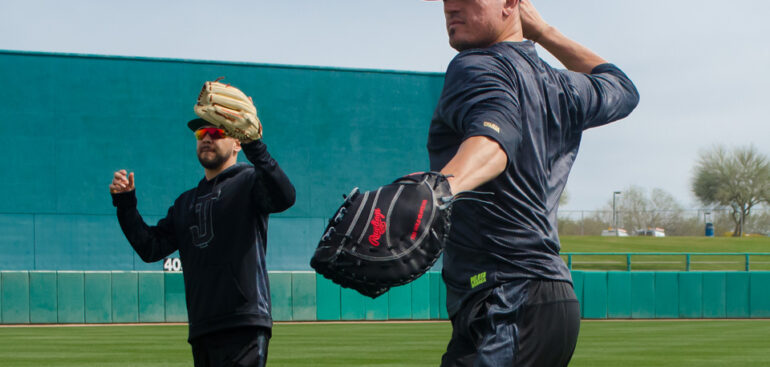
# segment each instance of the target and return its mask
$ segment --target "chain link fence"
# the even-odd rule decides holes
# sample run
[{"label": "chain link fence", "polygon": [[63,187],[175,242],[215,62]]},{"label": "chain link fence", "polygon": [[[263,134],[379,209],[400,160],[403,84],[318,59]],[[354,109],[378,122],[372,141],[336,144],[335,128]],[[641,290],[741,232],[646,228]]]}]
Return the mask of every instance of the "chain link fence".
[{"label": "chain link fence", "polygon": [[[638,231],[647,229],[660,228],[664,229],[667,236],[704,236],[706,223],[710,221],[714,226],[714,235],[719,236],[731,236],[738,227],[730,209],[691,209],[689,210],[660,210],[632,212],[620,210],[616,211],[618,227],[626,230],[629,235],[635,235]],[[558,214],[560,235],[600,235],[602,231],[613,228],[613,210],[560,210]],[[770,209],[766,208],[752,209],[750,216],[745,217],[744,232],[747,235],[770,236]]]}]

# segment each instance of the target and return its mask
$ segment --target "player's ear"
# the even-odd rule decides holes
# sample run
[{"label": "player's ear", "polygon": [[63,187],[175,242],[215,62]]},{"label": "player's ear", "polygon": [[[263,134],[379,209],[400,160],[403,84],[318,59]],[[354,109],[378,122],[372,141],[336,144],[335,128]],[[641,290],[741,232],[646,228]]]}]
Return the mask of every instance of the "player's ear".
[{"label": "player's ear", "polygon": [[239,140],[235,139],[233,139],[234,141],[233,150],[233,154],[237,154],[236,155],[242,150],[241,143]]},{"label": "player's ear", "polygon": [[520,0],[504,0],[503,15],[507,17],[511,15],[514,11],[518,9],[518,7]]}]

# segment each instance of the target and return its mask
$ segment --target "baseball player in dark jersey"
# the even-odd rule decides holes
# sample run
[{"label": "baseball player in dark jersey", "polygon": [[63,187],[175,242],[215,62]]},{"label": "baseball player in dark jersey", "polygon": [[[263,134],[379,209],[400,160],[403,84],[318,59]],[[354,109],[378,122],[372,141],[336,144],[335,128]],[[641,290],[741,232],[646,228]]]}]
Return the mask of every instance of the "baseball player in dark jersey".
[{"label": "baseball player in dark jersey", "polygon": [[[268,214],[283,211],[294,204],[295,190],[289,179],[268,152],[263,141],[240,141],[226,136],[224,131],[199,118],[187,123],[197,138],[197,155],[206,175],[196,187],[181,194],[156,226],[147,226],[138,212],[133,173],[122,170],[115,172],[110,189],[121,227],[131,245],[145,262],[158,261],[178,250],[182,261],[189,323],[189,342],[192,346],[195,366],[265,366],[272,325],[271,305],[265,257]],[[236,163],[239,150],[244,151],[251,164]]]},{"label": "baseball player in dark jersey", "polygon": [[[566,37],[542,19],[529,0],[443,0],[450,45],[460,52],[448,65],[444,87],[430,126],[427,146],[432,169],[450,175],[452,193],[469,190],[493,193],[488,204],[468,200],[455,202],[452,214],[452,226],[444,254],[443,277],[447,286],[447,306],[453,327],[453,334],[442,360],[442,366],[566,366],[574,351],[579,330],[580,314],[569,271],[559,254],[560,246],[557,230],[557,208],[584,131],[625,117],[636,107],[639,97],[636,88],[623,72],[591,51]],[[534,42],[539,43],[570,70],[555,70],[538,57]]]}]

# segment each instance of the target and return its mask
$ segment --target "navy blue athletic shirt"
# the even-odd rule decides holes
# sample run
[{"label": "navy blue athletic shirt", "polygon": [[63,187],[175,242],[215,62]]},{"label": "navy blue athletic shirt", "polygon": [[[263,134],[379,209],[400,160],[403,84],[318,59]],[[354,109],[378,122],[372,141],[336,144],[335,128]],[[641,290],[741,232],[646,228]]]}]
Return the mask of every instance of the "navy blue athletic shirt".
[{"label": "navy blue athletic shirt", "polygon": [[508,166],[501,175],[475,190],[494,193],[492,205],[471,201],[458,201],[452,211],[452,227],[444,255],[443,276],[448,289],[447,305],[450,316],[459,309],[464,299],[476,292],[515,279],[529,278],[571,282],[570,272],[559,255],[560,245],[557,230],[557,212],[559,199],[578,151],[583,130],[609,123],[627,116],[638,104],[639,96],[635,86],[621,70],[612,64],[599,65],[589,74],[554,69],[538,57],[534,43],[525,41],[499,43],[484,49],[467,50],[458,54],[451,62],[446,73],[444,87],[430,126],[428,142],[431,170],[439,171],[451,160],[464,140],[474,136],[486,136],[498,142],[508,156]]}]

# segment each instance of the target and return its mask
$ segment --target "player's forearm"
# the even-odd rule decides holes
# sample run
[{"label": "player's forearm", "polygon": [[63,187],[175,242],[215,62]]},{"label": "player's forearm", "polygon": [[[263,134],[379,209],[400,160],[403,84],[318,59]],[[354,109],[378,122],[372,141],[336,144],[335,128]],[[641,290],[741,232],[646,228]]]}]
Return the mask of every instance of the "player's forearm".
[{"label": "player's forearm", "polygon": [[462,191],[472,190],[498,176],[506,169],[508,158],[505,152],[496,141],[484,136],[475,136],[465,140],[460,146],[456,154],[450,161],[441,171],[444,175],[453,175],[449,179],[451,189],[454,194],[458,193]]},{"label": "player's forearm", "polygon": [[561,62],[567,69],[578,72],[589,73],[597,66],[608,62],[607,61],[586,47],[567,37],[558,30],[552,26],[547,26],[535,41],[538,43]]},{"label": "player's forearm", "polygon": [[150,263],[160,260],[175,250],[168,240],[159,234],[144,222],[136,207],[136,202],[135,191],[131,191],[125,193],[117,194],[113,194],[113,202],[117,208],[117,215],[120,226],[130,244],[143,261]]},{"label": "player's forearm", "polygon": [[271,213],[284,211],[293,205],[296,197],[295,188],[285,173],[275,160],[270,156],[265,145],[262,141],[257,141],[242,145],[244,152],[249,160],[254,165],[258,172],[254,186],[253,193],[257,198],[264,211]]}]

